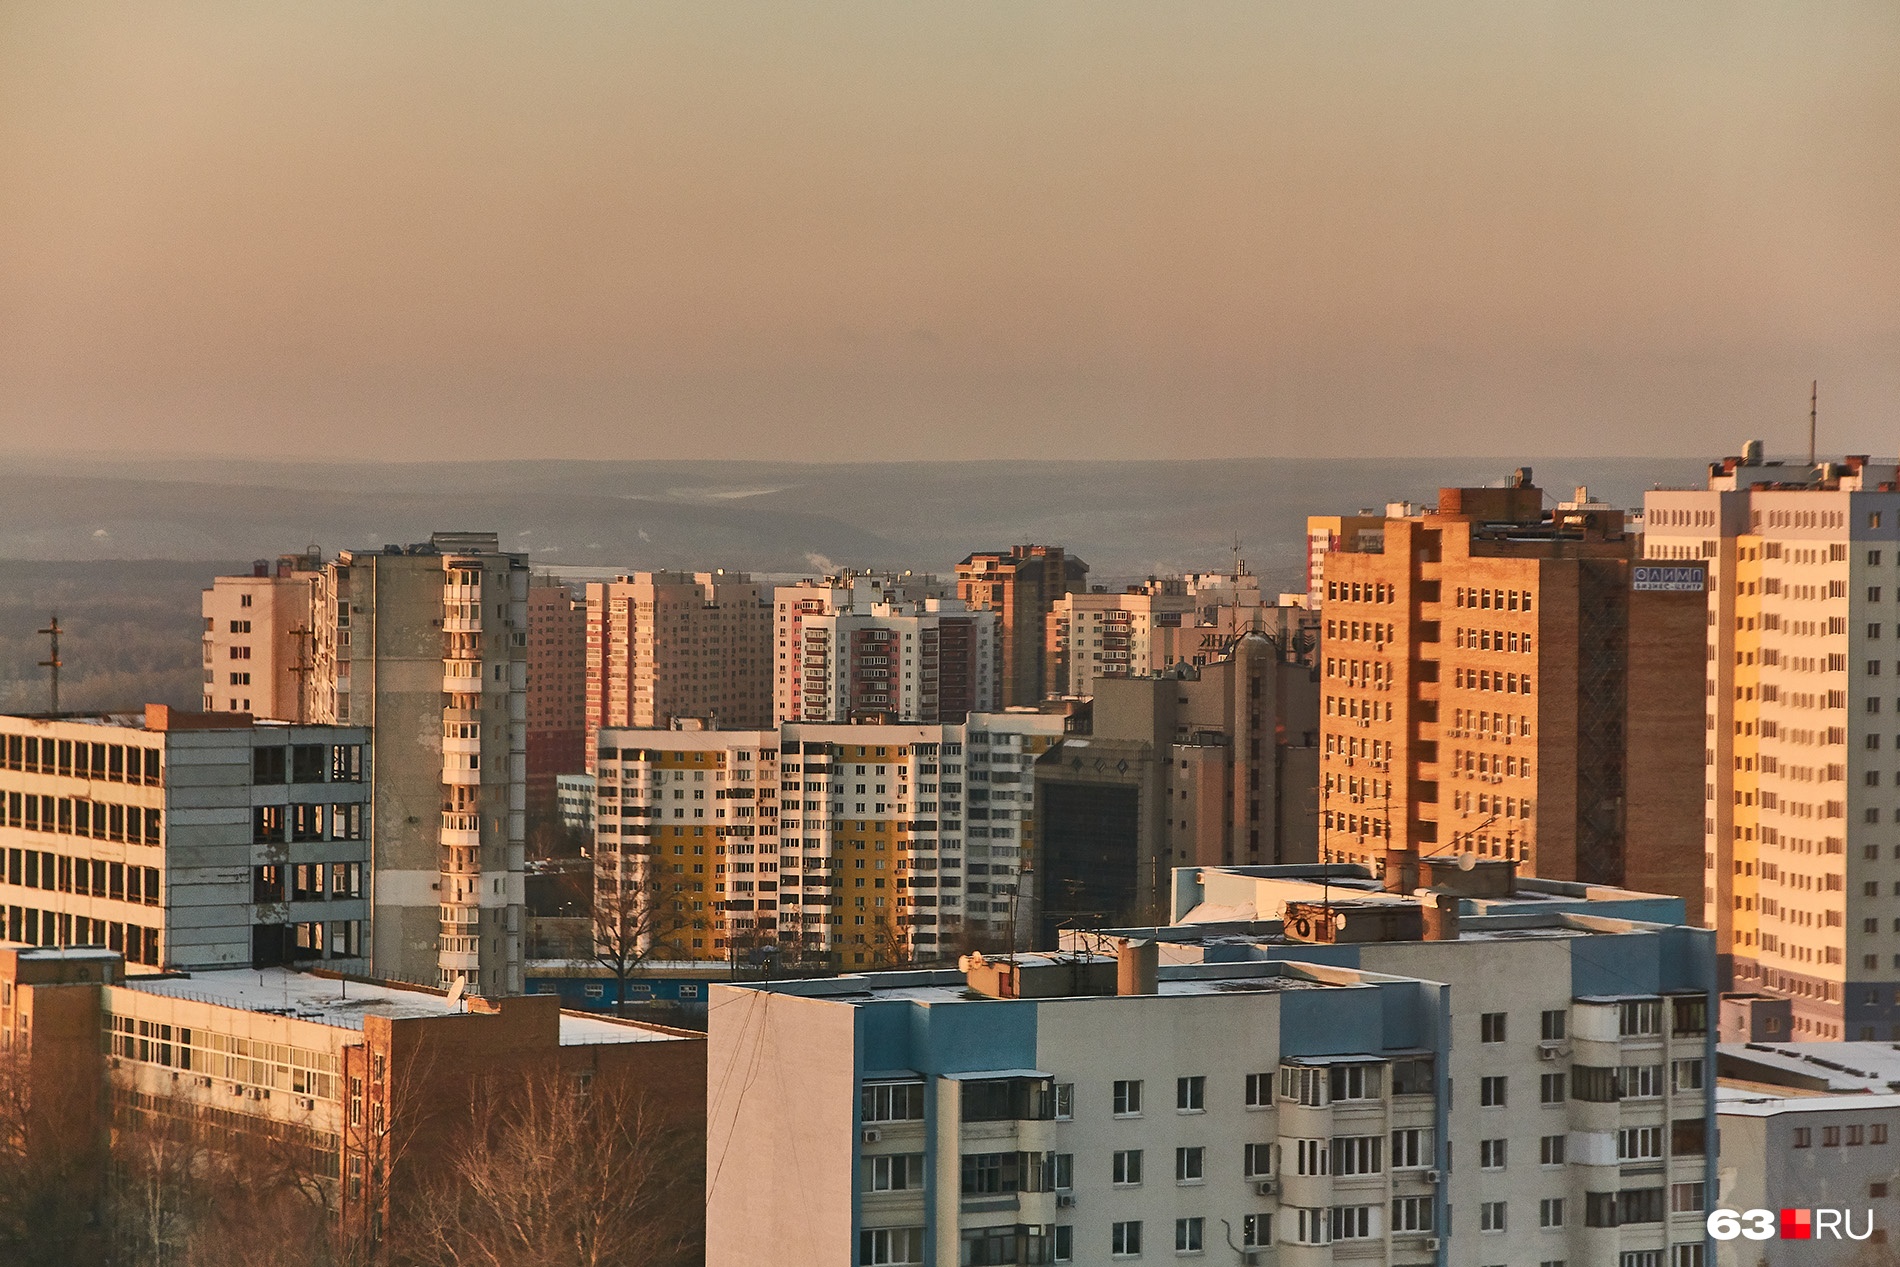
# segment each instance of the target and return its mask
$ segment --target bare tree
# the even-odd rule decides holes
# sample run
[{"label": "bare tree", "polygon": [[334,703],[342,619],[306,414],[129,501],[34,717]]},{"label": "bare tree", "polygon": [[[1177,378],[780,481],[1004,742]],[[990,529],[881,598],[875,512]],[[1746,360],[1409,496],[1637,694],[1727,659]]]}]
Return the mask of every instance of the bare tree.
[{"label": "bare tree", "polygon": [[98,1153],[88,1118],[70,1098],[83,1094],[84,1078],[37,1079],[25,1044],[0,1048],[0,1261],[24,1267],[62,1267],[97,1255],[96,1228]]},{"label": "bare tree", "polygon": [[616,983],[615,1014],[624,1016],[627,1003],[627,983],[641,965],[664,950],[666,941],[688,924],[682,901],[669,900],[656,855],[648,854],[631,855],[622,852],[610,862],[605,856],[597,873],[592,918],[593,958],[611,974]]},{"label": "bare tree", "polygon": [[606,1073],[594,1079],[550,1070],[496,1082],[475,1097],[467,1131],[449,1153],[453,1162],[428,1185],[405,1221],[396,1261],[417,1267],[683,1267],[703,1256],[703,1154],[696,1132],[629,1077]]}]

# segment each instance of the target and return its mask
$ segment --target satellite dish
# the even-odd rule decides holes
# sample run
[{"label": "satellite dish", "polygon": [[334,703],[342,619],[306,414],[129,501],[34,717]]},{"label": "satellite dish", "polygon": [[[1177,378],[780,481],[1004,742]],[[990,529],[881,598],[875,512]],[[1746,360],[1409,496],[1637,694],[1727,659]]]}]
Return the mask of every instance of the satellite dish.
[{"label": "satellite dish", "polygon": [[1457,863],[1458,869],[1463,872],[1471,872],[1475,867],[1477,860],[1475,855],[1467,853],[1459,856]]},{"label": "satellite dish", "polygon": [[448,992],[447,1005],[450,1011],[454,1011],[462,1001],[465,994],[466,984],[465,979],[458,977]]},{"label": "satellite dish", "polygon": [[1342,911],[1334,914],[1332,923],[1336,929],[1343,930],[1347,923],[1347,916]]}]

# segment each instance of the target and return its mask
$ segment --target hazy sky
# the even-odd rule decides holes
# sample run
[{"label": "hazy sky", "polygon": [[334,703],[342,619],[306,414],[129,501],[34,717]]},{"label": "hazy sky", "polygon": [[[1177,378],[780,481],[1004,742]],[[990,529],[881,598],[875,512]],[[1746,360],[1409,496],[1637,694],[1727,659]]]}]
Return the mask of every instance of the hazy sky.
[{"label": "hazy sky", "polygon": [[1894,453],[1900,431],[1900,4],[1874,3],[1107,3],[497,3],[10,0],[0,7],[0,448],[321,456],[869,457],[1731,452],[1746,434],[1791,450],[1804,440],[1809,379],[1822,379],[1823,448]]}]

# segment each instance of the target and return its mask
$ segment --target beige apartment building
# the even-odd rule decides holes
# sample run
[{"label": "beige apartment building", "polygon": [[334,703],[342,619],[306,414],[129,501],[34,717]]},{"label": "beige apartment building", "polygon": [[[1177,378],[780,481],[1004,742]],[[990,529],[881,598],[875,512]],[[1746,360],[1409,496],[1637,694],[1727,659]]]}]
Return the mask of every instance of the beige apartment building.
[{"label": "beige apartment building", "polygon": [[803,674],[797,671],[805,620],[854,610],[865,611],[881,603],[918,604],[931,599],[956,598],[956,584],[933,575],[913,572],[862,572],[846,569],[823,577],[805,578],[794,584],[777,586],[773,592],[775,656],[773,710],[774,725],[804,719]]},{"label": "beige apartment building", "polygon": [[801,679],[795,692],[780,686],[779,697],[796,696],[802,710],[801,721],[959,723],[975,711],[994,711],[998,706],[996,614],[970,611],[961,600],[949,598],[883,602],[803,617],[796,661],[780,662],[780,676]]},{"label": "beige apartment building", "polygon": [[324,561],[314,546],[308,552],[255,562],[249,575],[220,576],[202,593],[201,608],[204,621],[202,706],[205,712],[245,712],[257,717],[293,722],[313,721],[315,601]]},{"label": "beige apartment building", "polygon": [[772,725],[772,609],[765,587],[744,573],[717,572],[690,573],[640,572],[587,586],[587,679],[586,725],[590,738],[604,727],[664,728],[684,718],[728,728],[757,728]]},{"label": "beige apartment building", "polygon": [[321,719],[371,728],[376,748],[372,787],[373,889],[373,960],[377,975],[495,996],[522,990],[525,877],[527,647],[529,571],[525,555],[502,552],[493,533],[436,533],[428,543],[341,554],[324,571],[316,652]]},{"label": "beige apartment building", "polygon": [[1795,1040],[1900,1040],[1900,717],[1900,660],[1886,654],[1900,638],[1900,506],[1895,464],[1854,455],[1838,462],[1771,461],[1756,441],[1711,466],[1706,488],[1655,490],[1646,496],[1644,554],[1659,578],[1690,568],[1707,571],[1703,801],[1705,908],[1733,987],[1791,999]]},{"label": "beige apartment building", "polygon": [[996,612],[999,622],[1000,694],[1003,707],[1035,706],[1044,696],[1049,676],[1046,664],[1047,617],[1062,596],[1087,590],[1088,565],[1058,546],[1022,545],[1003,551],[974,553],[964,558],[957,567],[957,594],[971,610]]},{"label": "beige apartment building", "polygon": [[1378,866],[1389,849],[1513,860],[1541,878],[1616,884],[1682,896],[1692,919],[1700,919],[1697,747],[1702,710],[1700,677],[1704,615],[1699,573],[1670,588],[1651,585],[1620,512],[1587,506],[1542,510],[1543,493],[1522,470],[1508,488],[1443,489],[1435,511],[1396,519],[1327,554],[1321,648],[1321,857]]}]

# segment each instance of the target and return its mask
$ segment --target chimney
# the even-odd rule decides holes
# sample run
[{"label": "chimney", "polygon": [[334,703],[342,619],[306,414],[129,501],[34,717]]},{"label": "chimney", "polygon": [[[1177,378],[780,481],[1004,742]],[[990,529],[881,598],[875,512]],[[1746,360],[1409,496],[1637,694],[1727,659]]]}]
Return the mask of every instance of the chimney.
[{"label": "chimney", "polygon": [[1433,893],[1419,900],[1424,923],[1424,941],[1455,941],[1459,939],[1459,897],[1448,893]]},{"label": "chimney", "polygon": [[1152,940],[1124,939],[1117,941],[1118,978],[1117,995],[1153,995],[1157,993],[1157,981],[1159,950],[1158,943]]},{"label": "chimney", "polygon": [[1411,895],[1419,886],[1419,865],[1417,851],[1398,848],[1388,848],[1385,853],[1383,884],[1385,891],[1402,895]]}]

